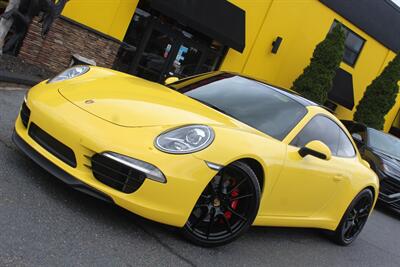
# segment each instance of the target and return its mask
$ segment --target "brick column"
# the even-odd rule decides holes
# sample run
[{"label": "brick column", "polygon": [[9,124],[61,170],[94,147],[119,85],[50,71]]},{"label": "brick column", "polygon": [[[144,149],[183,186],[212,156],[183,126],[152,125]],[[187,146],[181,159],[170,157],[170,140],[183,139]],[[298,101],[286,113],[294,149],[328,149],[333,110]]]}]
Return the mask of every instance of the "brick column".
[{"label": "brick column", "polygon": [[59,72],[68,67],[70,63],[73,54],[78,54],[89,59],[93,59],[99,66],[111,68],[115,60],[120,44],[115,40],[91,29],[63,18],[57,19],[44,40],[41,36],[41,26],[38,22],[38,18],[35,18],[25,38],[19,54],[19,57],[29,63],[44,67],[55,72]]}]

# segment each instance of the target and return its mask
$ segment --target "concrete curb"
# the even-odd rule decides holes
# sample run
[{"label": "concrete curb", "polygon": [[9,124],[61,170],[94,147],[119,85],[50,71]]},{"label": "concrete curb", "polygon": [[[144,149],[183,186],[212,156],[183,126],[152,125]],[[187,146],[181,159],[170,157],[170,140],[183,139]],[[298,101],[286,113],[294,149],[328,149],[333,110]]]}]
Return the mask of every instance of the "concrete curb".
[{"label": "concrete curb", "polygon": [[[5,86],[2,84],[6,84],[8,83],[4,83],[0,82],[0,92],[3,91],[25,91],[29,89],[31,87],[23,85],[13,86]],[[14,84],[9,83],[12,85]]]},{"label": "concrete curb", "polygon": [[40,78],[35,76],[28,75],[16,73],[14,73],[6,71],[0,71],[0,82],[4,82],[20,84],[31,86],[33,86],[42,81],[43,79]]}]

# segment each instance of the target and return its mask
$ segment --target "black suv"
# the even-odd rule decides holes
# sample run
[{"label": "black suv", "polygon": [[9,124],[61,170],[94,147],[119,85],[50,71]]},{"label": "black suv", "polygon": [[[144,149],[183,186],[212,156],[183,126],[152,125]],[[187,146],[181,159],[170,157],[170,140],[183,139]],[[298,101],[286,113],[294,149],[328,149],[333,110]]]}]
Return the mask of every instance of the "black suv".
[{"label": "black suv", "polygon": [[379,198],[380,202],[385,204],[399,212],[400,212],[400,139],[391,135],[374,129],[353,121],[342,121],[351,134],[364,160],[366,160],[379,177],[380,183],[380,189]]}]

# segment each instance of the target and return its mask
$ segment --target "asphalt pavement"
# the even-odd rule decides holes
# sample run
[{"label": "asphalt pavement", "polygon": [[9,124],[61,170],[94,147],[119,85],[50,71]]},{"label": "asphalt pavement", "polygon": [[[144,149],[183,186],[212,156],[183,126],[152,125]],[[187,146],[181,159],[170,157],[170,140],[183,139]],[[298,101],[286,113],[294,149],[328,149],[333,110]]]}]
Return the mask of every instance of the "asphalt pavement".
[{"label": "asphalt pavement", "polygon": [[211,266],[379,266],[400,266],[400,216],[380,207],[374,211],[357,241],[349,247],[340,247],[329,241],[321,231],[313,229],[254,227],[240,239],[223,247],[208,249],[192,245],[181,238],[177,229],[149,221],[126,211],[118,207],[93,198],[70,188],[47,173],[18,151],[11,141],[13,125],[25,92],[23,88],[0,85],[0,266]]}]

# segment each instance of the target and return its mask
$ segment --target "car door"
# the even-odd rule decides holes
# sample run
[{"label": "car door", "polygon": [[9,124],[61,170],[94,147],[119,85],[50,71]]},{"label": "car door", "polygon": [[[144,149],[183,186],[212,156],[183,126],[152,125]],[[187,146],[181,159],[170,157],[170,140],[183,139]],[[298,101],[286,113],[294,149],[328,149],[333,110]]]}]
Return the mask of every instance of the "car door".
[{"label": "car door", "polygon": [[[323,115],[315,115],[304,127],[292,141],[288,147],[285,163],[279,178],[272,190],[269,200],[268,215],[299,217],[303,217],[310,216],[326,207],[331,200],[338,197],[342,192],[345,184],[348,183],[351,176],[351,166],[347,162],[346,157],[342,157],[341,155],[355,156],[355,151],[348,137],[338,125],[329,118]],[[304,146],[312,140],[319,140],[328,146],[333,154],[331,160],[325,160],[308,155],[303,158],[298,153],[300,147]],[[342,148],[343,144],[346,144],[347,151]]]}]

